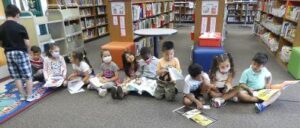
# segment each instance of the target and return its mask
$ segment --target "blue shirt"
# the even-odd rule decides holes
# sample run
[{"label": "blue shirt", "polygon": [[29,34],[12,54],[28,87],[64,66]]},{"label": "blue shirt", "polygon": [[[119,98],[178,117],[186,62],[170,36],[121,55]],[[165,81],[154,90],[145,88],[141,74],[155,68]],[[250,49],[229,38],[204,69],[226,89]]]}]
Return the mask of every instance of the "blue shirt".
[{"label": "blue shirt", "polygon": [[271,77],[271,73],[269,71],[266,67],[263,67],[259,73],[257,73],[252,70],[251,65],[248,69],[244,70],[244,71],[241,76],[239,83],[241,84],[245,84],[251,89],[255,90],[264,89],[266,85],[267,82],[267,78],[270,78]]}]

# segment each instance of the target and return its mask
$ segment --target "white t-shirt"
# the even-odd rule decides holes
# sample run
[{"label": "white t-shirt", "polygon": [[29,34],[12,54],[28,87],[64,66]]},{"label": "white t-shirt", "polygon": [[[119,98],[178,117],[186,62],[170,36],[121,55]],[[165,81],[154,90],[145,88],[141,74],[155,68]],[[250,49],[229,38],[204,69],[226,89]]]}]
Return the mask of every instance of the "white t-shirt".
[{"label": "white t-shirt", "polygon": [[[188,74],[185,78],[185,84],[183,89],[183,93],[185,94],[189,94],[193,91],[195,91],[202,85],[203,81],[199,81],[194,79],[189,75]],[[203,78],[207,80],[209,83],[210,81],[208,74],[204,72],[201,73],[201,74]]]},{"label": "white t-shirt", "polygon": [[80,72],[78,73],[83,73],[88,72],[90,74],[92,72],[90,67],[86,62],[82,61],[81,61],[79,65],[80,66],[78,66],[74,64],[72,64],[73,70]]},{"label": "white t-shirt", "polygon": [[217,88],[224,88],[225,86],[225,84],[228,78],[230,73],[228,72],[229,73],[224,73],[224,74],[219,71],[217,71],[216,74],[216,83],[215,84]]}]

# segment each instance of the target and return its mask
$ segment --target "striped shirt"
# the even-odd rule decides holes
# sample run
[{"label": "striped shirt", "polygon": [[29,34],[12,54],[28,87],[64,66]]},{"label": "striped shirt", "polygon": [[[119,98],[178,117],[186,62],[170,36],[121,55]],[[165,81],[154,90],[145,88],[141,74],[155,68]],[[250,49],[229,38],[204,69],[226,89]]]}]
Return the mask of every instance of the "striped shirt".
[{"label": "striped shirt", "polygon": [[42,69],[43,67],[43,58],[41,57],[37,60],[32,59],[34,58],[30,58],[30,62],[32,66],[33,67],[37,69]]}]

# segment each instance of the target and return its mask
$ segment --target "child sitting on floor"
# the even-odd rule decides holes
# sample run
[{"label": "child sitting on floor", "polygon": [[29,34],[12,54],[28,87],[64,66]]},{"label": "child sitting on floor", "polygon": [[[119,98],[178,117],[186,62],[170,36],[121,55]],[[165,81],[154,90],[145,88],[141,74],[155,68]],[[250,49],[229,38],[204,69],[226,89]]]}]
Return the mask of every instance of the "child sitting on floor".
[{"label": "child sitting on floor", "polygon": [[[99,96],[105,96],[107,92],[107,89],[115,89],[117,84],[116,85],[116,81],[119,79],[119,75],[118,73],[119,67],[112,61],[112,57],[109,50],[103,49],[101,52],[102,63],[100,67],[100,73],[96,75],[99,79],[99,80],[103,85],[99,87],[97,87],[92,84],[89,84],[91,85],[87,88],[93,89],[97,89]],[[117,93],[112,94],[112,96],[114,99],[117,98]]]},{"label": "child sitting on floor", "polygon": [[89,65],[88,61],[85,61],[85,58],[82,52],[73,52],[70,59],[72,64],[73,72],[74,73],[71,73],[67,79],[68,81],[78,78],[82,78],[82,81],[85,83],[83,84],[87,84],[89,83],[89,79],[92,74],[92,70],[90,65]]},{"label": "child sitting on floor", "polygon": [[[241,78],[239,82],[242,89],[239,94],[239,100],[244,102],[248,102],[255,103],[255,107],[257,111],[257,112],[261,112],[265,110],[265,108],[271,104],[276,101],[281,94],[282,89],[283,89],[289,85],[298,83],[300,81],[285,81],[279,84],[272,85],[271,80],[272,82],[272,75],[271,73],[265,66],[268,61],[268,57],[267,54],[263,53],[256,53],[252,60],[252,62],[251,66],[242,73]],[[255,96],[253,95],[254,91],[257,91],[262,89],[279,89],[279,91],[272,96],[269,100],[263,101],[259,99]]]},{"label": "child sitting on floor", "polygon": [[193,103],[196,104],[197,109],[202,109],[204,101],[200,99],[203,93],[205,93],[205,87],[209,87],[210,85],[210,80],[208,74],[202,71],[202,67],[200,65],[196,64],[192,64],[188,67],[188,71],[189,75],[186,76],[184,82],[185,80],[185,82],[183,89],[183,93],[184,95],[183,99],[183,103],[185,106],[189,106],[193,104]]},{"label": "child sitting on floor", "polygon": [[42,82],[44,81],[43,70],[43,57],[41,55],[41,50],[40,48],[36,46],[32,46],[31,49],[31,54],[30,61],[32,69],[33,79],[33,81],[37,81]]},{"label": "child sitting on floor", "polygon": [[[58,82],[59,81],[64,81],[62,82],[66,87],[67,83],[66,78],[67,73],[67,69],[65,61],[63,56],[60,55],[60,49],[57,45],[53,44],[50,44],[49,47],[49,49],[46,54],[47,57],[44,60],[43,72],[46,83],[50,83],[52,82],[47,82],[48,80],[50,81],[54,81]],[[62,85],[62,84],[59,83],[54,86],[54,87],[58,87]],[[53,84],[49,86],[53,86],[55,84],[51,83]]]},{"label": "child sitting on floor", "polygon": [[142,47],[140,51],[140,55],[142,59],[138,61],[139,66],[138,71],[141,77],[145,77],[151,79],[155,79],[156,75],[156,68],[158,63],[158,59],[154,56],[152,56],[149,48],[147,47]]},{"label": "child sitting on floor", "polygon": [[181,72],[180,64],[178,58],[174,57],[174,43],[170,41],[166,41],[165,43],[164,41],[162,48],[163,56],[159,61],[157,65],[157,75],[159,76],[159,80],[157,80],[157,87],[155,91],[155,98],[158,99],[162,99],[165,97],[167,101],[172,101],[175,99],[176,91],[176,86],[175,88],[176,82],[172,80],[171,79],[170,75],[167,68],[172,67],[176,69],[180,72]]},{"label": "child sitting on floor", "polygon": [[128,85],[129,82],[138,78],[138,74],[137,71],[139,66],[137,62],[136,58],[133,53],[125,51],[122,55],[122,60],[124,68],[124,70],[126,77],[121,85],[116,87],[118,88],[113,88],[112,91],[112,95],[113,99],[115,97],[118,99],[123,99],[125,95],[127,95],[129,91],[137,91],[133,88],[129,88],[131,87]]},{"label": "child sitting on floor", "polygon": [[237,102],[238,87],[233,87],[232,84],[233,79],[235,74],[234,67],[233,59],[229,53],[226,53],[216,56],[214,59],[212,68],[210,72],[210,76],[211,82],[213,86],[213,89],[211,89],[210,94],[213,98],[212,101],[212,105],[215,107],[219,107],[227,100],[233,98],[234,101]]}]

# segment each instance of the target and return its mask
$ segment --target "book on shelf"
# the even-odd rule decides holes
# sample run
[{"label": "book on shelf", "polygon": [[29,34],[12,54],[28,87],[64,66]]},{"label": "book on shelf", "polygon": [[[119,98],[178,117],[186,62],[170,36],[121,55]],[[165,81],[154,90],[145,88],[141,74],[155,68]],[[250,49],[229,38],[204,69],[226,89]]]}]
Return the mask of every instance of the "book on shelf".
[{"label": "book on shelf", "polygon": [[98,17],[100,18],[96,18],[96,24],[97,26],[106,24],[106,18],[104,17]]},{"label": "book on shelf", "polygon": [[96,0],[95,3],[97,5],[104,5],[103,0]]},{"label": "book on shelf", "polygon": [[[140,40],[136,41],[135,42],[136,53],[135,51],[137,57],[138,56],[140,55],[140,52],[141,48],[146,47],[150,47],[148,48],[153,49],[154,46],[153,45],[154,40],[153,37],[145,37],[147,38],[138,39]],[[153,51],[152,49],[151,51]]]},{"label": "book on shelf", "polygon": [[288,6],[287,10],[287,14],[288,18],[292,19],[293,20],[298,21],[300,17],[300,6]]},{"label": "book on shelf", "polygon": [[77,6],[78,5],[76,0],[65,0],[65,5],[68,6]]},{"label": "book on shelf", "polygon": [[98,30],[98,36],[100,36],[106,33],[107,33],[106,28],[107,27],[99,27]]},{"label": "book on shelf", "polygon": [[99,7],[97,7],[97,14],[100,15],[105,14],[106,10],[105,12],[105,7],[101,6]]},{"label": "book on shelf", "polygon": [[95,30],[93,29],[89,30],[87,30],[83,32],[84,39],[89,39],[95,37]]},{"label": "book on shelf", "polygon": [[92,6],[93,4],[93,0],[79,0],[78,3],[80,6]]},{"label": "book on shelf", "polygon": [[89,8],[85,8],[87,9],[81,9],[80,11],[80,15],[83,16],[91,16],[92,14],[92,10]]},{"label": "book on shelf", "polygon": [[289,40],[293,41],[295,37],[296,33],[296,27],[293,23],[286,21],[284,21],[282,25],[281,32],[281,34],[280,35]]}]

